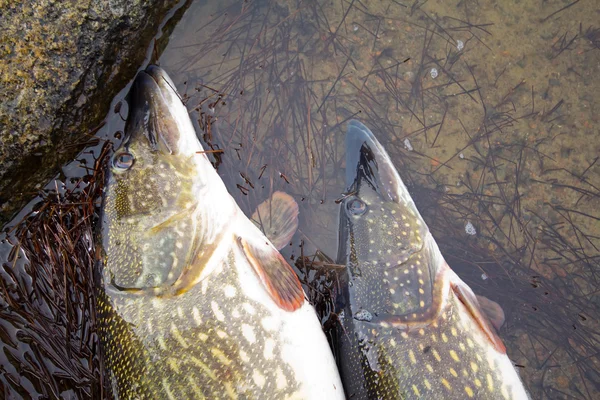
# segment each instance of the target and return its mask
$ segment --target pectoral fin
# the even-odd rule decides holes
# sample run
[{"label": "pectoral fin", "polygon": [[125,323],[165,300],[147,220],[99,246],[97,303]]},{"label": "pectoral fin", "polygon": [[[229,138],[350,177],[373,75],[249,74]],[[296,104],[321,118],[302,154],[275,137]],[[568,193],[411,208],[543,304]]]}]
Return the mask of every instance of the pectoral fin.
[{"label": "pectoral fin", "polygon": [[304,301],[304,293],[298,278],[294,271],[279,252],[268,241],[260,242],[260,244],[251,243],[240,237],[238,243],[242,251],[267,291],[271,297],[279,307],[287,311],[293,311],[301,307]]},{"label": "pectoral fin", "polygon": [[506,353],[506,349],[502,341],[496,333],[489,320],[482,311],[475,295],[468,286],[462,282],[453,282],[451,285],[452,289],[458,298],[468,311],[490,341],[496,350],[501,353]]},{"label": "pectoral fin", "polygon": [[497,303],[491,300],[484,296],[475,295],[482,311],[489,320],[496,330],[499,330],[503,325],[505,321],[505,315],[503,310],[501,306]]},{"label": "pectoral fin", "polygon": [[251,219],[263,232],[272,243],[279,250],[286,246],[290,241],[298,227],[298,218],[299,208],[297,202],[289,195],[280,191],[275,191],[273,195],[258,206]]}]

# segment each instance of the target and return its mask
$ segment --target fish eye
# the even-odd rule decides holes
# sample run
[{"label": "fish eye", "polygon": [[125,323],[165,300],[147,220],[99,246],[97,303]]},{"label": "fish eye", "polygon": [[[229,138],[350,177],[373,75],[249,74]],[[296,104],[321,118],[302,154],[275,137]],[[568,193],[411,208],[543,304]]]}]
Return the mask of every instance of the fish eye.
[{"label": "fish eye", "polygon": [[364,214],[365,213],[367,209],[367,205],[361,200],[357,198],[354,198],[347,203],[347,208],[348,210],[351,214],[359,216]]},{"label": "fish eye", "polygon": [[127,152],[122,152],[115,155],[113,159],[113,167],[122,172],[127,170],[131,168],[135,161],[135,157],[131,153]]}]

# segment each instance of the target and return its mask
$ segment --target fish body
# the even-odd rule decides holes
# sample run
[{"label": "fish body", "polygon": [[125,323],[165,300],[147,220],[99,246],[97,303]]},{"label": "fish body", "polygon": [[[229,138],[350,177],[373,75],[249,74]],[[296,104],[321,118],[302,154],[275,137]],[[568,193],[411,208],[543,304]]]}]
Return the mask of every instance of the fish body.
[{"label": "fish body", "polygon": [[357,121],[350,121],[346,139],[346,171],[347,195],[341,203],[340,220],[340,240],[337,263],[347,265],[337,302],[342,308],[339,317],[341,322],[336,349],[340,371],[347,397],[357,399],[524,399],[528,396],[513,365],[505,353],[505,347],[480,307],[476,297],[468,286],[450,269],[386,152],[370,130]]},{"label": "fish body", "polygon": [[340,399],[344,397],[336,365],[313,308],[306,302],[298,278],[274,246],[241,211],[202,150],[187,111],[167,74],[160,67],[150,66],[136,77],[128,97],[129,113],[123,142],[110,161],[110,173],[105,189],[101,227],[101,269],[98,300],[98,325],[105,361],[116,396],[121,399]]}]

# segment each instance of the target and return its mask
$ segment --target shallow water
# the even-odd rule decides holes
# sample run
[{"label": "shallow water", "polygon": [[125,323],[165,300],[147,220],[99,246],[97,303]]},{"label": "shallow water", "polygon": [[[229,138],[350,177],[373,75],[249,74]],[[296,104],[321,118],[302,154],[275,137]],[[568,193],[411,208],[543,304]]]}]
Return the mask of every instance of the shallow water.
[{"label": "shallow water", "polygon": [[[338,205],[334,202],[344,190],[344,135],[346,122],[353,117],[368,125],[387,149],[451,267],[477,292],[501,303],[508,319],[500,333],[533,398],[598,398],[600,387],[598,288],[600,252],[599,193],[600,183],[598,113],[600,90],[600,9],[593,1],[541,1],[499,2],[492,1],[360,2],[279,1],[193,2],[175,28],[158,62],[171,76],[188,105],[206,149],[224,151],[212,154],[230,192],[248,215],[276,189],[293,194],[300,206],[300,229],[283,253],[292,260],[319,251],[335,259],[337,244]],[[100,135],[111,139],[122,126],[114,112]]]}]

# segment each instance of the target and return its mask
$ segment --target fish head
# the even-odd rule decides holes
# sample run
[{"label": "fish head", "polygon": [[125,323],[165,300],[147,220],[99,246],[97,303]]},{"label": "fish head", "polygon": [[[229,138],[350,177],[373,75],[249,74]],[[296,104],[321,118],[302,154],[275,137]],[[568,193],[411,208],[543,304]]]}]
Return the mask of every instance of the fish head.
[{"label": "fish head", "polygon": [[356,294],[361,307],[372,313],[386,313],[392,310],[406,315],[431,304],[431,277],[436,266],[421,259],[428,230],[407,190],[384,149],[365,125],[357,121],[350,121],[346,141],[346,174],[347,194],[341,208],[339,259],[346,259],[352,278],[364,281],[365,292]]},{"label": "fish head", "polygon": [[187,270],[201,249],[210,249],[236,208],[214,168],[204,153],[186,109],[171,79],[160,67],[150,66],[136,76],[127,98],[129,110],[122,143],[115,151],[110,161],[110,171],[106,187],[103,222],[104,232],[104,248],[107,258],[106,264],[116,287],[135,289],[166,287],[175,283]]}]

